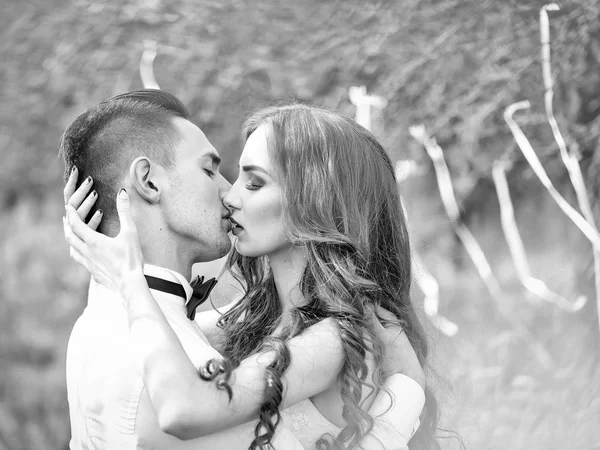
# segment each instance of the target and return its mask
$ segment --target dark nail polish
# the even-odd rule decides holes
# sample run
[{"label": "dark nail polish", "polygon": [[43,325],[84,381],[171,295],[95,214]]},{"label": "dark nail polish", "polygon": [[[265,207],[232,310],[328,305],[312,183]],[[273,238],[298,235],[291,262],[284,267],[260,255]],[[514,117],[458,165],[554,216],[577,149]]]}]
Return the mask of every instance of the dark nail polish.
[{"label": "dark nail polish", "polygon": [[77,168],[76,166],[73,166],[71,172],[71,174],[76,173],[74,172],[78,169]]},{"label": "dark nail polish", "polygon": [[96,197],[97,193],[95,190],[93,191],[92,191],[91,195],[92,197]]},{"label": "dark nail polish", "polygon": [[103,215],[103,210],[99,209],[98,209],[98,213],[101,215]]}]

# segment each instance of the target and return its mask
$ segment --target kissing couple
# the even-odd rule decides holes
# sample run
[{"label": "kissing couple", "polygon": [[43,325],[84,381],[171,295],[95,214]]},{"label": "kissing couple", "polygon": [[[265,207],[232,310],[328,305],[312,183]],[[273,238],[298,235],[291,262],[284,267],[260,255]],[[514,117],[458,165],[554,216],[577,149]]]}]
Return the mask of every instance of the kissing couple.
[{"label": "kissing couple", "polygon": [[[298,104],[261,109],[247,118],[242,131],[244,145],[237,179],[232,186],[219,172],[220,156],[177,98],[159,89],[127,92],[88,108],[68,126],[58,146],[65,163],[65,205],[64,232],[73,258],[92,274],[87,306],[73,328],[67,350],[67,387],[71,427],[70,449],[396,449],[438,448],[433,435],[437,426],[437,405],[426,381],[427,339],[410,298],[411,274],[410,242],[391,159],[376,138],[353,120],[326,109]],[[224,307],[196,313],[195,308],[207,299],[217,280],[190,280],[194,263],[216,260],[228,254],[226,268],[242,286],[242,294]]]}]

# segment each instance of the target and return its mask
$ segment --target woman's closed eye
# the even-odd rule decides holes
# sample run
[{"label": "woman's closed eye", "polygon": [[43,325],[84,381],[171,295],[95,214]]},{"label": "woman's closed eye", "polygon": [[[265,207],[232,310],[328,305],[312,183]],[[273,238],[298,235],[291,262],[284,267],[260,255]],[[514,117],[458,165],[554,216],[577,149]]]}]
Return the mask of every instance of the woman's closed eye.
[{"label": "woman's closed eye", "polygon": [[251,182],[246,183],[245,187],[249,190],[257,190],[262,187],[262,184],[255,182],[249,181]]},{"label": "woman's closed eye", "polygon": [[215,174],[212,170],[206,169],[204,169],[205,173],[207,173],[208,176],[212,178],[213,176],[214,178]]}]

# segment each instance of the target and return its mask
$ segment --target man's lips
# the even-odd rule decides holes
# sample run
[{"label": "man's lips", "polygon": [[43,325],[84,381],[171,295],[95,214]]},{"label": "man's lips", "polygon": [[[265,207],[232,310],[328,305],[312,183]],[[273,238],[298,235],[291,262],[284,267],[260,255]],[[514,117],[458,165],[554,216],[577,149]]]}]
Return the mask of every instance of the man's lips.
[{"label": "man's lips", "polygon": [[230,218],[230,214],[228,213],[222,216],[222,220],[226,221],[227,225],[226,224],[227,232],[231,231],[232,225],[231,221],[229,220]]}]

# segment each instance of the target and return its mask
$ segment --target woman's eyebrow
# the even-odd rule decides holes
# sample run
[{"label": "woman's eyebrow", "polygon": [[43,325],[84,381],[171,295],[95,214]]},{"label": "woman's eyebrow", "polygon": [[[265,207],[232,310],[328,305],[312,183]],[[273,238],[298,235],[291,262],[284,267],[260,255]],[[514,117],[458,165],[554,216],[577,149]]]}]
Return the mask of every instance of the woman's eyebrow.
[{"label": "woman's eyebrow", "polygon": [[259,166],[253,165],[245,165],[241,167],[242,171],[247,172],[252,171],[256,171],[261,172],[267,175],[269,175],[269,173],[263,168]]}]

